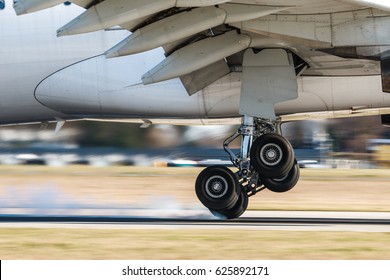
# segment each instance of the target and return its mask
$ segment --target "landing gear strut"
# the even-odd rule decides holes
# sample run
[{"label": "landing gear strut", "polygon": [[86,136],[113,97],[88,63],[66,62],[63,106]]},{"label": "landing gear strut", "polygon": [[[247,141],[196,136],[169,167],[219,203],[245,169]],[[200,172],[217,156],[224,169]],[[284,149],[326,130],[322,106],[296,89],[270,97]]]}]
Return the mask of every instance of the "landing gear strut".
[{"label": "landing gear strut", "polygon": [[[268,189],[274,192],[285,192],[293,188],[299,179],[299,168],[294,156],[294,153],[291,145],[284,137],[277,133],[280,129],[277,123],[262,119],[245,116],[242,124],[235,134],[224,141],[224,149],[229,155],[234,166],[238,168],[238,172],[234,173],[229,169],[223,166],[211,166],[202,171],[197,178],[195,186],[196,193],[202,204],[206,207],[216,216],[232,219],[239,217],[244,213],[248,205],[248,198],[265,189]],[[230,143],[240,136],[242,137],[240,153],[237,156],[229,147]]]}]

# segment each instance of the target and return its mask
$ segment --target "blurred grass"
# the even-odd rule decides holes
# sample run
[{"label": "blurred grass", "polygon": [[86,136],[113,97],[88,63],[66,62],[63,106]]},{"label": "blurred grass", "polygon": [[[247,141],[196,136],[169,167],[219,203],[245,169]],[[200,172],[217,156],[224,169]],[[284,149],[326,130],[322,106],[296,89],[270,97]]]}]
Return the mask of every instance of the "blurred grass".
[{"label": "blurred grass", "polygon": [[[0,206],[2,202],[2,196],[9,200],[9,193],[26,194],[25,200],[29,200],[32,192],[37,191],[39,196],[43,188],[48,185],[50,189],[55,189],[55,193],[78,200],[107,205],[122,205],[141,206],[157,200],[175,201],[183,208],[201,208],[194,191],[194,183],[198,174],[203,168],[128,167],[124,166],[112,167],[68,166],[59,168],[55,167],[35,166],[0,166]],[[390,211],[390,170],[384,169],[371,169],[363,170],[352,169],[348,170],[338,169],[302,169],[300,181],[295,188],[286,193],[275,193],[265,190],[250,199],[249,209],[261,210],[344,211]]]},{"label": "blurred grass", "polygon": [[269,231],[245,230],[214,230],[174,229],[170,230],[156,229],[113,230],[105,229],[24,229],[1,228],[0,233],[0,256],[2,260],[19,259],[35,259],[46,260],[69,259],[200,259],[283,259],[287,260],[316,259],[381,259],[385,260],[390,258],[390,233],[323,232]]}]

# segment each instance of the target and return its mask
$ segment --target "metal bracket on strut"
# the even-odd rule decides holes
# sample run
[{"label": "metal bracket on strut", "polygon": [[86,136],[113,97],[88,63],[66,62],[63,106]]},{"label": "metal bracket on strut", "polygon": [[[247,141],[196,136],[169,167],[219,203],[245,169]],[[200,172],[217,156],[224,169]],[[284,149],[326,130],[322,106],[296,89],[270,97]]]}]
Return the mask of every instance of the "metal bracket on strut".
[{"label": "metal bracket on strut", "polygon": [[[249,123],[244,122],[233,135],[226,139],[223,144],[224,149],[229,155],[232,162],[235,166],[241,170],[243,165],[248,165],[251,142],[253,136],[254,130],[253,120],[249,120]],[[232,150],[231,150],[229,146],[233,141],[239,137],[239,135],[243,137],[240,154],[238,155],[234,154]],[[244,144],[245,141],[245,146]]]},{"label": "metal bracket on strut", "polygon": [[251,171],[250,170],[251,165],[250,164],[250,150],[252,145],[255,128],[254,123],[254,118],[249,116],[244,116],[243,120],[243,124],[241,126],[238,131],[239,134],[242,135],[242,139],[240,153],[240,164],[239,168],[240,176],[247,180],[250,175]]},{"label": "metal bracket on strut", "polygon": [[235,167],[239,168],[240,162],[239,156],[238,156],[235,154],[233,152],[229,147],[230,144],[241,135],[240,134],[238,131],[224,141],[223,146],[224,150],[229,154],[231,162],[232,162]]},{"label": "metal bracket on strut", "polygon": [[[250,151],[253,140],[262,135],[267,133],[276,132],[276,124],[272,120],[268,120],[256,118],[245,116],[243,123],[234,134],[225,140],[223,144],[224,149],[229,155],[231,160],[235,167],[239,168],[241,175],[248,175],[250,168]],[[232,150],[228,147],[232,142],[240,136],[242,136],[242,141],[240,153],[239,155],[234,154]]]},{"label": "metal bracket on strut", "polygon": [[267,133],[276,133],[277,131],[277,127],[278,125],[276,121],[270,119],[254,118],[254,126],[255,130],[254,131],[254,135],[255,139],[262,135],[263,135]]}]

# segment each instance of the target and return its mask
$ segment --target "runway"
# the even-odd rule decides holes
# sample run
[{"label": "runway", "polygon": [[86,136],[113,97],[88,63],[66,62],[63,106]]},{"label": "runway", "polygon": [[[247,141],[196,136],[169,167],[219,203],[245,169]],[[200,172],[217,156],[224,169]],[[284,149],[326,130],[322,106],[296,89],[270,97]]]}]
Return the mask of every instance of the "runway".
[{"label": "runway", "polygon": [[199,210],[185,210],[181,211],[180,215],[160,215],[153,216],[156,210],[150,211],[144,209],[143,214],[131,215],[76,215],[22,214],[0,214],[0,228],[10,228],[71,228],[120,229],[154,228],[165,229],[233,229],[264,230],[293,231],[344,231],[367,232],[390,232],[390,213],[384,212],[321,212],[317,211],[313,212],[303,211],[247,211],[241,218],[233,220],[225,220],[212,217],[207,211]]}]

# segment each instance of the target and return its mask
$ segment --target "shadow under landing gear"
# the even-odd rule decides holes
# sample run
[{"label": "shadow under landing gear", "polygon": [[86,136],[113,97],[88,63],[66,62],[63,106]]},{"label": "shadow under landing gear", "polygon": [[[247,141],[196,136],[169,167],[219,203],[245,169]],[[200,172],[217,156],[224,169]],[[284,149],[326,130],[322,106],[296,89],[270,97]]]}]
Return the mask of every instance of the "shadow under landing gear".
[{"label": "shadow under landing gear", "polygon": [[[269,121],[246,116],[238,131],[224,142],[224,149],[230,156],[232,163],[239,169],[235,174],[225,166],[212,166],[208,167],[201,172],[196,180],[195,189],[198,198],[204,206],[208,208],[213,215],[228,219],[232,219],[240,217],[246,210],[248,206],[249,198],[264,189],[268,189],[274,192],[285,192],[290,190],[295,186],[299,179],[300,172],[291,144],[282,136],[276,133],[277,127],[274,122]],[[240,136],[242,137],[241,151],[238,155],[234,154],[228,145]]]}]

